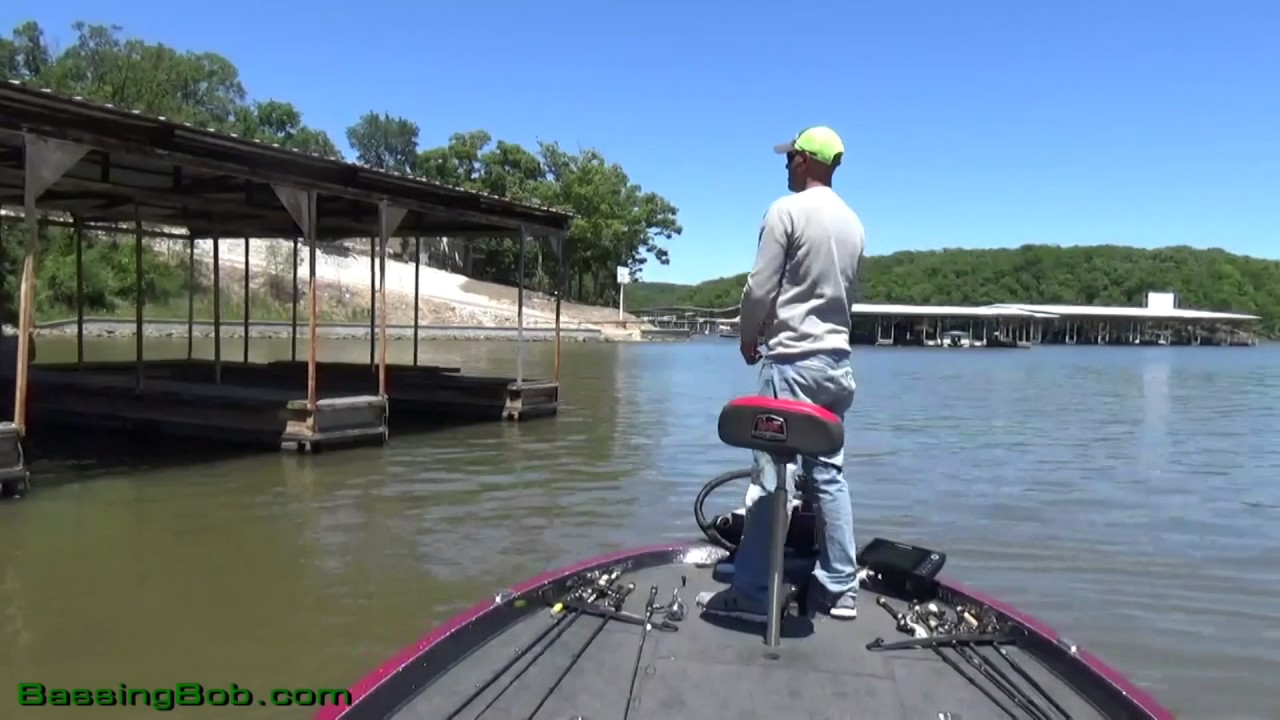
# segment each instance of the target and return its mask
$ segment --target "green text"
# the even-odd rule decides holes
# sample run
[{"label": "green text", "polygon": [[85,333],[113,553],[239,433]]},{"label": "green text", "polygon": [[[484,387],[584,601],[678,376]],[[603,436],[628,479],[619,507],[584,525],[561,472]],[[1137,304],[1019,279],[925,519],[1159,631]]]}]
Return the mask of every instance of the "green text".
[{"label": "green text", "polygon": [[260,697],[250,690],[233,683],[228,687],[207,687],[199,683],[178,683],[171,687],[149,689],[130,687],[122,683],[114,687],[92,688],[63,688],[49,687],[42,683],[18,683],[18,700],[20,706],[95,706],[146,707],[163,712],[186,706],[240,707],[251,706],[285,706],[308,707],[333,705],[348,706],[353,702],[350,691],[343,689],[272,689]]}]

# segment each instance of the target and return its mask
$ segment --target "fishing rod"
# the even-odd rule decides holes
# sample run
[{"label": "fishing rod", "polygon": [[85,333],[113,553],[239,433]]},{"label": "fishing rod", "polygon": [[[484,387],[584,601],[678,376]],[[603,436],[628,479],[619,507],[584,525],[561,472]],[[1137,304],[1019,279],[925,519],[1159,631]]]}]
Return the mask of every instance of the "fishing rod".
[{"label": "fishing rod", "polygon": [[475,717],[480,718],[542,654],[581,614],[570,614],[564,612],[566,604],[574,601],[575,596],[586,596],[593,600],[607,594],[621,573],[620,569],[615,568],[604,571],[597,571],[586,575],[589,585],[579,583],[569,590],[563,599],[552,607],[551,614],[557,619],[543,630],[530,642],[522,648],[507,662],[496,671],[488,680],[480,684],[444,720],[453,720],[549,635],[560,627],[560,632],[548,642],[534,659],[511,679],[499,692]]},{"label": "fishing rod", "polygon": [[[913,620],[931,632],[923,635],[917,631],[912,639],[893,643],[885,643],[881,637],[866,645],[868,650],[883,651],[900,649],[951,648],[996,688],[1035,720],[1053,720],[1050,713],[1028,692],[981,651],[980,647],[992,647],[1003,657],[1010,667],[1066,720],[1072,720],[1070,713],[1003,648],[1003,644],[1017,645],[1018,637],[1005,631],[990,613],[980,623],[975,609],[962,605],[955,606],[955,618],[951,619],[937,603],[930,602],[926,604],[912,603],[904,614],[908,621]],[[985,689],[975,683],[974,679],[961,673],[973,684],[985,693]]]},{"label": "fishing rod", "polygon": [[[987,697],[996,707],[1013,720],[1019,720],[1017,713],[997,697],[993,692],[967,672],[954,660],[947,655],[935,644],[928,647],[945,663],[953,670]],[[884,596],[878,596],[875,602],[893,617],[898,631],[913,635],[916,638],[927,639],[932,633],[916,618],[910,617],[908,613],[896,611]]]},{"label": "fishing rod", "polygon": [[634,700],[635,688],[644,648],[649,632],[654,614],[657,608],[656,601],[659,587],[655,584],[651,586],[645,609],[645,622],[636,655],[629,687],[629,691],[624,711],[623,720],[627,720]]},{"label": "fishing rod", "polygon": [[[588,638],[584,644],[577,650],[568,663],[525,720],[532,720],[555,692],[563,681],[585,652],[605,628],[611,618],[605,617]],[[635,588],[635,583],[631,582],[606,599],[607,606],[613,610],[620,610],[626,599]],[[577,617],[581,617],[580,613]]]},{"label": "fishing rod", "polygon": [[[1052,720],[1048,713],[1023,689],[985,656],[981,654],[969,643],[952,642],[948,645],[965,661],[1018,706],[1035,720]],[[931,602],[926,605],[914,604],[909,611],[923,618],[924,624],[936,635],[952,631],[954,626],[937,604]]]},{"label": "fishing rod", "polygon": [[[665,632],[676,632],[679,628],[671,620],[667,619],[660,620],[655,622],[652,617],[647,617],[624,611],[614,610],[594,604],[577,600],[569,600],[565,606],[587,615],[615,620],[620,622],[659,630]],[[662,610],[666,608],[656,608]]]},{"label": "fishing rod", "polygon": [[[1033,677],[1003,648],[998,644],[992,644],[995,650],[1019,676],[1023,679],[1066,720],[1073,720],[1071,714],[1057,702],[1047,690]],[[968,607],[962,605],[955,608],[957,619],[961,625],[977,629],[982,627],[974,611]]]},{"label": "fishing rod", "polygon": [[[481,710],[474,718],[477,720],[486,712],[555,644],[557,640],[565,634],[573,624],[585,614],[580,611],[574,610],[572,615],[565,623],[539,650],[520,671],[513,676],[504,686]],[[603,594],[606,599],[617,597],[620,593],[624,598],[634,587],[634,583],[630,583],[625,587],[613,585]],[[563,604],[559,604],[552,610],[563,607]]]}]

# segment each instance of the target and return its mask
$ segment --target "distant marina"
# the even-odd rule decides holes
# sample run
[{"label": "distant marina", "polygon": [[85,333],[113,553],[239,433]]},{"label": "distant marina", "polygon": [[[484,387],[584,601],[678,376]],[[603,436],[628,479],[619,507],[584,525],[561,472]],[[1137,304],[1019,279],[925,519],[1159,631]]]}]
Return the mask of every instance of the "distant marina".
[{"label": "distant marina", "polygon": [[[1213,345],[1222,346],[1256,346],[1257,337],[1249,328],[1260,316],[1179,308],[1175,292],[1147,292],[1144,307],[1007,303],[978,306],[960,306],[857,303],[851,307],[853,344],[879,346],[915,346],[957,349],[976,348],[1030,348],[1038,344],[1067,344],[1179,346]],[[664,330],[685,330],[691,335],[710,334],[736,338],[738,334],[738,306],[721,309],[674,307],[632,311],[637,316]]]}]

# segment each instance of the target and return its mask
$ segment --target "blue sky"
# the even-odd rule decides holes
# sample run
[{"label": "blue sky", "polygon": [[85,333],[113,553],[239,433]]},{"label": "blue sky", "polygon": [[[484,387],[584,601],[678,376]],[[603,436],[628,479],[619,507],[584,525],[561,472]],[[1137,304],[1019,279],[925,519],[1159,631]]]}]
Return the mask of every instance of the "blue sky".
[{"label": "blue sky", "polygon": [[123,25],[127,33],[182,48],[218,51],[236,62],[252,95],[293,101],[347,152],[344,129],[368,109],[406,116],[420,124],[423,147],[442,144],[452,131],[483,128],[504,139],[532,145],[538,138],[598,148],[641,183],[677,204],[685,234],[670,242],[671,266],[648,265],[644,279],[689,282],[746,271],[753,260],[758,223],[768,203],[786,191],[783,164],[770,148],[810,124],[828,124],[844,135],[848,156],[835,185],[863,218],[872,255],[907,249],[1014,246],[1025,243],[1219,246],[1245,254],[1280,258],[1280,2],[1235,2],[1048,0],[769,3],[753,0],[475,2],[471,5],[437,2],[286,3],[229,1],[211,4],[148,0],[106,4],[84,0],[17,1],[0,10],[4,28],[34,18],[65,44],[77,19]]}]

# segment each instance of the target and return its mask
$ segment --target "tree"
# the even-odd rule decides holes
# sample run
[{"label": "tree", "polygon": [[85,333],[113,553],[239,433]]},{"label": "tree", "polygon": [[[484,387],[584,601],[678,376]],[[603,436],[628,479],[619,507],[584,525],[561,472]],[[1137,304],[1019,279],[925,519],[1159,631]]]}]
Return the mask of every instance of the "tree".
[{"label": "tree", "polygon": [[292,104],[271,100],[249,104],[237,67],[224,56],[209,52],[179,52],[167,46],[122,37],[122,27],[77,22],[72,25],[77,37],[61,54],[53,55],[42,28],[36,22],[27,22],[14,29],[9,39],[0,39],[0,80],[19,80],[55,91],[224,132],[229,132],[332,158],[341,156],[325,132],[306,127],[298,110]]},{"label": "tree", "polygon": [[[658,239],[671,239],[682,232],[676,209],[668,200],[633,183],[622,168],[593,148],[570,154],[554,142],[540,142],[536,154],[515,143],[494,139],[486,130],[454,133],[445,145],[420,152],[417,165],[419,175],[444,184],[566,209],[575,214],[567,239],[571,297],[590,302],[612,302],[616,296],[615,266],[626,265],[637,279],[650,256],[665,265],[670,257]],[[489,280],[514,282],[518,253],[512,238],[490,238],[474,242],[480,260],[475,272]],[[547,284],[556,273],[552,256],[540,256],[527,266],[534,283]]]},{"label": "tree", "polygon": [[416,168],[419,129],[416,124],[403,118],[368,112],[346,131],[347,141],[356,152],[358,161],[376,169],[406,174],[412,174]]},{"label": "tree", "polygon": [[[518,201],[547,204],[551,196],[552,187],[541,159],[518,144],[500,140],[490,148],[493,138],[486,130],[452,133],[446,145],[426,150],[418,155],[417,170],[420,176],[449,186],[484,192]],[[471,240],[472,265],[470,271],[477,276],[497,282],[516,283],[518,272],[518,247],[512,237],[496,237]],[[542,255],[540,246],[534,249],[533,257],[526,265],[526,281],[536,287],[549,288],[553,286],[557,271],[553,256]]]},{"label": "tree", "polygon": [[626,266],[631,269],[632,279],[638,279],[649,254],[661,264],[669,264],[669,254],[657,243],[657,238],[670,239],[682,232],[674,205],[661,196],[644,191],[638,184],[632,183],[620,165],[608,162],[597,150],[588,149],[576,154],[567,153],[555,143],[539,143],[540,154],[553,182],[553,201],[573,211],[577,216],[569,232],[571,247],[576,248],[571,261],[579,295],[586,295],[586,280],[592,280],[592,297],[598,300],[613,300],[616,296],[615,266]]},{"label": "tree", "polygon": [[11,39],[0,38],[0,80],[30,80],[41,77],[52,63],[53,57],[45,40],[43,31],[37,22],[29,21],[13,29]]},{"label": "tree", "polygon": [[255,102],[250,106],[236,108],[234,130],[238,135],[276,144],[286,148],[332,159],[341,159],[341,154],[325,132],[309,128],[303,124],[301,112],[290,103],[273,100]]}]

